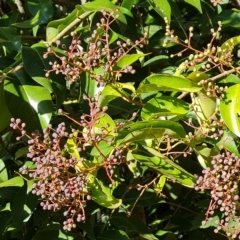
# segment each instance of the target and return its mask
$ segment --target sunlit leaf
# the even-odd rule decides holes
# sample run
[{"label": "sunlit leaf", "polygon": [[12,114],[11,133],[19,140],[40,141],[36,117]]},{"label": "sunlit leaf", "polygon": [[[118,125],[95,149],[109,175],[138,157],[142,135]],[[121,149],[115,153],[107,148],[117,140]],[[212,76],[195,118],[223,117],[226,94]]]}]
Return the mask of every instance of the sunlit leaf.
[{"label": "sunlit leaf", "polygon": [[225,97],[221,99],[220,104],[220,109],[221,115],[225,123],[230,130],[239,137],[240,137],[240,123],[239,119],[240,109],[240,84],[236,84],[228,88],[225,92]]},{"label": "sunlit leaf", "polygon": [[170,136],[178,138],[184,138],[186,135],[184,128],[179,124],[175,122],[171,121],[159,120],[152,120],[150,121],[145,121],[129,124],[131,125],[126,126],[126,128],[119,132],[119,143],[123,144],[124,143],[138,141],[150,139],[155,139],[163,136],[163,134],[167,134]]},{"label": "sunlit leaf", "polygon": [[160,91],[176,91],[193,92],[197,92],[201,90],[201,87],[200,87],[195,83],[185,78],[167,75],[159,74],[155,74],[151,75],[141,82],[138,89],[137,88],[137,93],[151,92]]},{"label": "sunlit leaf", "polygon": [[196,8],[196,10],[197,8],[199,12],[202,13],[201,0],[183,0],[186,2],[190,4]]},{"label": "sunlit leaf", "polygon": [[144,151],[136,150],[136,154],[134,151],[133,154],[134,158],[138,161],[147,166],[155,170],[160,173],[164,174],[166,177],[177,181],[183,185],[189,187],[193,187],[195,183],[195,177],[191,174],[168,158],[157,151],[155,149],[144,146],[141,146],[146,150]]},{"label": "sunlit leaf", "polygon": [[22,178],[19,176],[12,178],[4,182],[0,183],[0,188],[5,187],[22,187],[24,183],[23,178]]},{"label": "sunlit leaf", "polygon": [[146,103],[142,109],[141,114],[142,119],[145,120],[151,119],[153,118],[157,118],[161,116],[165,117],[170,116],[183,115],[188,113],[189,109],[188,104],[187,104],[182,100],[169,96],[165,96],[157,95]]},{"label": "sunlit leaf", "polygon": [[111,191],[108,187],[104,186],[102,182],[92,175],[89,175],[88,178],[89,182],[88,183],[88,187],[91,192],[91,195],[92,199],[100,205],[110,209],[113,209],[117,208],[122,204],[122,200],[120,199],[118,199],[113,196],[112,197]]}]

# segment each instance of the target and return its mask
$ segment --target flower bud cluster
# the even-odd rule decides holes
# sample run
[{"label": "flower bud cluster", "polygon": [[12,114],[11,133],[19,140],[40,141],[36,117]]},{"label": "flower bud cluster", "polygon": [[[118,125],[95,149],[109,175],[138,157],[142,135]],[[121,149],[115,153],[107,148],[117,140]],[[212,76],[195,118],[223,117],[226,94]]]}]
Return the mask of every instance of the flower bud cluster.
[{"label": "flower bud cluster", "polygon": [[[132,66],[124,66],[120,68],[116,66],[118,61],[136,47],[142,47],[146,36],[145,36],[133,44],[129,38],[124,42],[119,40],[114,44],[110,42],[110,37],[111,33],[110,26],[119,16],[116,9],[116,12],[111,12],[109,13],[102,11],[103,16],[100,20],[100,22],[96,24],[97,28],[92,32],[91,36],[87,38],[85,44],[81,42],[75,31],[71,33],[72,40],[70,46],[61,45],[59,40],[56,41],[56,47],[49,45],[46,52],[43,57],[47,58],[49,54],[53,54],[57,59],[56,61],[48,63],[52,66],[51,70],[46,71],[46,77],[49,77],[51,72],[60,73],[64,75],[69,84],[70,84],[76,81],[80,78],[82,72],[87,72],[93,80],[98,82],[99,86],[103,86],[105,83],[116,82],[121,77],[123,73],[130,73],[134,75],[135,71]],[[59,55],[56,50],[62,48],[64,55]],[[95,69],[103,69],[100,74],[97,74]],[[87,50],[83,46],[87,43],[88,45]]]},{"label": "flower bud cluster", "polygon": [[[240,240],[240,221],[239,210],[240,210],[238,202],[239,200],[239,188],[238,190],[240,167],[240,158],[233,153],[226,151],[224,153],[214,156],[211,162],[213,167],[203,170],[203,176],[198,177],[196,184],[195,189],[200,191],[209,190],[211,195],[211,200],[210,204],[206,213],[206,219],[202,222],[203,226],[206,222],[206,221],[211,220],[217,210],[219,210],[224,214],[221,220],[217,222],[218,226],[215,230],[215,232],[222,230],[226,232],[229,237],[234,238],[238,237]],[[236,226],[234,228],[233,221]]]},{"label": "flower bud cluster", "polygon": [[195,30],[191,26],[189,29],[188,39],[184,40],[179,39],[178,36],[175,36],[173,30],[171,30],[167,19],[165,17],[166,29],[166,38],[163,43],[163,47],[166,47],[169,42],[172,42],[182,46],[183,50],[175,54],[171,54],[170,58],[176,56],[181,57],[183,53],[189,50],[194,52],[188,55],[188,59],[181,63],[178,69],[182,72],[188,70],[194,71],[199,70],[199,66],[202,62],[201,69],[203,72],[207,72],[213,69],[218,68],[224,71],[223,66],[227,66],[227,67],[231,66],[232,60],[232,50],[234,49],[229,46],[223,50],[221,47],[216,47],[212,45],[215,39],[219,38],[219,34],[222,29],[222,24],[219,20],[217,30],[211,29],[212,38],[204,50],[200,50],[193,47],[191,44],[192,39],[194,35],[193,31]]}]

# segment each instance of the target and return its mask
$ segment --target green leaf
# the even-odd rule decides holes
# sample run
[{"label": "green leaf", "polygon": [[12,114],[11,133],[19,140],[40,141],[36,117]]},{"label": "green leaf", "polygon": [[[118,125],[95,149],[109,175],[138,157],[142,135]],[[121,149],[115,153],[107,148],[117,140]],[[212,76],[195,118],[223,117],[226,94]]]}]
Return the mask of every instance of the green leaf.
[{"label": "green leaf", "polygon": [[133,215],[129,216],[126,215],[126,213],[116,213],[111,217],[110,221],[119,228],[122,229],[127,229],[131,231],[134,231],[140,234],[144,239],[153,240],[157,240],[157,238],[153,235],[145,224],[137,217]]},{"label": "green leaf", "polygon": [[3,160],[1,158],[0,160],[0,183],[4,182],[8,180],[8,175],[6,167]]},{"label": "green leaf", "polygon": [[159,94],[147,102],[142,109],[141,114],[142,119],[144,120],[148,120],[153,118],[157,118],[161,116],[164,117],[180,115],[184,115],[188,113],[189,109],[188,104],[186,104],[183,100],[175,98],[176,97],[166,96],[162,96]]},{"label": "green leaf", "polygon": [[49,92],[45,88],[41,86],[37,86],[29,84],[27,80],[29,77],[23,69],[21,69],[15,73],[16,75],[11,74],[7,75],[7,76],[4,82],[5,84],[5,91],[6,89],[5,97],[8,107],[10,111],[15,118],[19,118],[26,123],[27,127],[26,128],[33,131],[37,129],[43,129],[47,128],[51,118],[53,109],[51,96]]},{"label": "green leaf", "polygon": [[93,175],[89,175],[88,178],[89,182],[88,183],[88,187],[91,192],[91,196],[93,201],[104,207],[111,209],[115,209],[119,207],[122,203],[122,199],[118,199],[112,196],[110,188],[107,187],[103,185],[103,183],[94,176]]},{"label": "green leaf", "polygon": [[167,62],[169,58],[167,55],[160,55],[156,56],[144,62],[143,67],[147,67],[146,66],[159,64]]},{"label": "green leaf", "polygon": [[36,206],[38,198],[37,196],[32,194],[31,192],[32,188],[32,182],[28,181],[28,182],[24,184],[24,186],[20,188],[20,189],[13,200],[12,204],[11,205],[11,210],[13,222],[13,226],[17,229],[21,229],[24,224],[24,223],[28,222],[28,221],[32,214]]},{"label": "green leaf", "polygon": [[0,188],[5,187],[21,187],[25,184],[24,183],[23,179],[19,176],[12,178],[4,182],[0,183]]},{"label": "green leaf", "polygon": [[216,108],[216,99],[212,97],[208,97],[203,91],[201,91],[196,94],[191,94],[193,107],[200,124],[203,121],[207,120],[212,117],[212,116],[215,112]]},{"label": "green leaf", "polygon": [[42,22],[40,18],[41,13],[39,10],[34,17],[28,20],[21,22],[19,22],[12,24],[13,26],[21,28],[32,28],[42,23],[45,23],[43,22]]},{"label": "green leaf", "polygon": [[1,116],[0,125],[0,132],[2,132],[5,128],[9,126],[10,122],[10,120],[12,116],[5,102],[4,95],[4,81],[2,80],[0,80],[0,112]]},{"label": "green leaf", "polygon": [[183,0],[193,6],[197,9],[198,9],[199,12],[202,13],[201,0]]},{"label": "green leaf", "polygon": [[147,55],[148,54],[126,54],[117,61],[114,67],[114,69],[119,70],[125,69],[123,68],[131,65],[131,64],[135,62],[139,59]]},{"label": "green leaf", "polygon": [[167,19],[169,24],[171,21],[171,8],[169,4],[168,0],[149,0],[149,3],[152,5],[154,9],[160,16],[168,18]]},{"label": "green leaf", "polygon": [[[160,153],[160,152],[155,150],[155,149],[144,146],[141,146],[145,149],[143,150],[136,150],[137,153],[132,153],[135,159],[136,160],[160,173],[164,174],[166,177],[177,181],[183,185],[189,187],[193,187],[195,183],[195,177],[184,169],[168,158]],[[149,154],[153,155],[154,156],[149,156]]]},{"label": "green leaf", "polygon": [[144,121],[131,124],[125,127],[127,128],[119,132],[119,143],[123,144],[124,143],[138,141],[157,138],[162,137],[163,134],[167,134],[170,136],[177,138],[182,137],[183,139],[186,135],[185,131],[181,125],[177,123],[172,121],[162,120],[153,120],[149,121]]},{"label": "green leaf", "polygon": [[132,7],[134,3],[134,0],[123,0],[122,4],[121,5],[122,8],[127,8],[125,9],[131,10]]},{"label": "green leaf", "polygon": [[193,92],[197,92],[201,90],[201,87],[200,87],[195,83],[185,78],[160,74],[153,74],[148,77],[140,83],[138,90],[137,88],[137,93],[153,92],[158,91],[168,91]]},{"label": "green leaf", "polygon": [[76,131],[73,133],[73,137],[71,138],[69,137],[66,144],[67,146],[67,151],[68,151],[70,155],[74,156],[78,161],[80,160],[80,156],[77,146],[76,142],[78,134],[78,131]]},{"label": "green leaf", "polygon": [[16,28],[12,27],[0,27],[0,45],[2,45],[13,50],[18,51],[20,50],[21,44],[21,37],[18,32]]},{"label": "green leaf", "polygon": [[239,120],[240,108],[240,84],[236,84],[228,88],[225,92],[225,97],[221,99],[220,104],[220,112],[223,119],[228,128],[235,134],[239,137],[240,137],[240,124]]},{"label": "green leaf", "polygon": [[225,130],[222,136],[222,137],[219,142],[216,143],[216,144],[219,148],[220,150],[223,145],[225,149],[226,149],[232,153],[236,154],[239,158],[240,156],[240,154],[238,150],[238,145],[237,147],[236,143],[238,140],[238,139],[232,132]]},{"label": "green leaf", "polygon": [[166,177],[167,176],[163,175],[159,178],[158,182],[154,185],[154,189],[158,195],[159,194],[162,192],[162,191],[166,181]]},{"label": "green leaf", "polygon": [[121,230],[107,230],[109,231],[105,231],[97,237],[99,238],[97,239],[102,240],[100,239],[107,240],[111,240],[115,239],[122,240],[128,240],[130,239],[127,234],[127,233]]},{"label": "green leaf", "polygon": [[100,108],[104,106],[107,106],[108,103],[113,100],[119,97],[121,97],[124,99],[123,95],[121,93],[123,93],[123,89],[127,89],[133,92],[134,94],[135,90],[135,89],[133,85],[129,83],[114,83],[116,84],[107,85],[103,90],[101,93],[100,98],[99,96],[98,104]]},{"label": "green leaf", "polygon": [[53,11],[52,2],[51,0],[28,0],[27,3],[28,9],[30,13],[34,16],[40,11],[39,20],[41,24],[49,22],[49,20],[51,20],[53,15]]},{"label": "green leaf", "polygon": [[35,81],[46,88],[50,92],[54,92],[56,97],[57,105],[59,109],[65,98],[66,85],[66,81],[63,75],[59,74],[60,75],[54,74],[50,74],[50,76],[48,79],[45,75],[47,69],[48,70],[52,69],[50,65],[49,64],[50,61],[54,62],[57,59],[52,56],[48,57],[47,59],[43,58],[44,53],[46,53],[47,49],[45,43],[39,43],[32,45],[32,47],[31,48],[22,46],[22,56],[24,65],[27,72],[32,78]]},{"label": "green leaf", "polygon": [[84,127],[83,133],[84,137],[88,138],[89,137],[94,138],[98,135],[107,134],[105,135],[111,136],[115,136],[116,134],[115,130],[116,128],[115,122],[113,120],[108,114],[104,113],[99,113],[97,117],[96,115],[96,120],[90,131],[91,131],[89,134],[89,129],[85,128]]}]

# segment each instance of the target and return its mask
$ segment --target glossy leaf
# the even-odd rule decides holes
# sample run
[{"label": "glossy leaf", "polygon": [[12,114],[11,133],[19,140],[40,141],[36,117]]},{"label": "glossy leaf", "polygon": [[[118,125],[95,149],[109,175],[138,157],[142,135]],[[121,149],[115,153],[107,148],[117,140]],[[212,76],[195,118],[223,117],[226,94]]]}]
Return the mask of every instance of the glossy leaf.
[{"label": "glossy leaf", "polygon": [[121,228],[125,229],[125,228],[131,231],[134,231],[138,233],[142,237],[145,239],[152,240],[157,240],[157,238],[153,235],[145,224],[137,217],[133,215],[130,216],[130,217],[125,214],[127,213],[125,213],[121,212],[123,213],[119,213],[113,214],[113,215],[110,220],[113,224]]},{"label": "glossy leaf", "polygon": [[41,13],[39,10],[34,17],[28,20],[22,22],[11,24],[14,26],[20,28],[32,28],[40,24],[44,23],[41,19]]},{"label": "glossy leaf", "polygon": [[172,91],[197,92],[201,90],[201,88],[197,84],[185,78],[178,77],[174,76],[159,74],[153,74],[155,75],[151,75],[141,82],[138,89],[137,88],[137,93],[151,92],[160,91]]},{"label": "glossy leaf", "polygon": [[240,108],[240,84],[236,84],[228,88],[225,92],[225,97],[221,99],[220,104],[220,112],[223,119],[228,128],[235,134],[239,137],[240,137],[240,124],[239,120]]},{"label": "glossy leaf", "polygon": [[193,187],[195,183],[195,177],[184,169],[162,154],[154,149],[144,146],[142,147],[146,150],[144,151],[140,151],[134,152],[132,153],[135,159],[145,165],[155,170],[160,173],[164,174],[166,177],[177,181],[183,185],[189,187]]},{"label": "glossy leaf", "polygon": [[41,24],[46,23],[51,19],[53,15],[53,11],[52,2],[51,0],[28,0],[27,3],[28,9],[30,13],[34,16],[38,13],[36,12],[40,12],[39,19]]},{"label": "glossy leaf", "polygon": [[0,45],[1,45],[16,51],[19,51],[21,46],[21,37],[16,28],[12,27],[0,27]]},{"label": "glossy leaf", "polygon": [[157,194],[160,194],[162,191],[166,181],[166,177],[167,176],[164,175],[160,176],[160,177],[158,181],[154,186],[154,190],[155,190]]},{"label": "glossy leaf", "polygon": [[8,180],[8,175],[6,167],[2,159],[0,159],[0,183],[4,182]]},{"label": "glossy leaf", "polygon": [[144,121],[131,124],[127,126],[126,125],[126,130],[123,130],[119,132],[119,136],[118,138],[120,143],[122,144],[124,143],[138,141],[150,139],[154,139],[159,138],[163,136],[163,134],[167,134],[170,136],[178,138],[180,137],[185,138],[186,134],[183,128],[180,124],[177,123],[172,121],[158,120],[153,120],[149,121]]},{"label": "glossy leaf", "polygon": [[73,137],[71,138],[69,137],[66,144],[67,148],[68,151],[70,155],[74,156],[79,162],[80,158],[80,155],[77,147],[76,140],[76,139],[78,135],[78,131],[76,131],[73,133]]},{"label": "glossy leaf", "polygon": [[207,120],[212,117],[212,116],[215,112],[216,108],[216,99],[212,97],[208,97],[203,91],[201,91],[196,94],[193,94],[191,95],[192,99],[193,108],[199,121],[199,122]]},{"label": "glossy leaf", "polygon": [[9,109],[12,115],[16,118],[20,118],[23,122],[27,123],[27,129],[33,131],[37,129],[42,130],[40,129],[45,129],[48,125],[51,118],[52,112],[53,110],[52,105],[52,101],[50,93],[42,86],[37,86],[30,84],[28,84],[27,80],[28,76],[23,70],[19,70],[15,75],[9,74],[6,78],[4,83],[6,83],[4,87],[6,91],[5,94],[5,98]]},{"label": "glossy leaf", "polygon": [[154,9],[160,16],[168,18],[167,19],[169,24],[171,21],[171,8],[169,4],[168,0],[149,0],[149,3],[152,5]]},{"label": "glossy leaf", "polygon": [[121,7],[125,8],[129,10],[131,10],[132,7],[134,3],[134,0],[123,0],[121,6]]},{"label": "glossy leaf", "polygon": [[201,0],[183,0],[186,2],[190,4],[196,8],[196,10],[197,8],[199,12],[202,13]]},{"label": "glossy leaf", "polygon": [[120,58],[116,63],[114,67],[115,69],[120,70],[125,69],[123,68],[131,65],[133,65],[131,64],[135,62],[139,59],[147,55],[148,54],[126,54],[126,55]]},{"label": "glossy leaf", "polygon": [[57,106],[59,109],[61,105],[65,98],[66,84],[66,80],[65,80],[63,75],[50,74],[50,78],[45,77],[46,71],[51,69],[51,66],[49,64],[50,61],[56,61],[56,60],[53,56],[46,58],[48,59],[43,58],[43,56],[47,49],[46,48],[46,44],[42,43],[36,43],[38,44],[34,44],[31,48],[27,47],[23,47],[22,50],[22,56],[24,65],[27,72],[32,78],[35,81],[46,88],[50,92],[56,93],[55,94],[57,102]]},{"label": "glossy leaf", "polygon": [[104,207],[111,209],[115,209],[119,207],[122,203],[122,199],[118,199],[113,196],[112,197],[111,191],[108,187],[104,186],[102,182],[92,175],[87,176],[89,180],[88,184],[88,188],[91,192],[91,196],[93,201]]},{"label": "glossy leaf", "polygon": [[[124,99],[125,99],[124,97],[123,89],[127,89],[133,92],[134,94],[135,90],[135,89],[133,85],[128,83],[117,83],[115,84],[107,85],[102,91],[98,101],[99,107],[107,106],[108,103],[113,100],[119,97],[121,97]],[[121,94],[122,92],[123,94]]]},{"label": "glossy leaf", "polygon": [[12,178],[4,182],[0,183],[0,188],[5,187],[22,187],[24,183],[23,179],[19,176]]},{"label": "glossy leaf", "polygon": [[147,120],[160,117],[164,117],[187,114],[189,110],[188,104],[187,104],[182,100],[169,96],[165,96],[157,95],[146,103],[142,109],[141,114],[141,116],[143,120]]},{"label": "glossy leaf", "polygon": [[[105,134],[109,136],[114,136],[116,135],[115,131],[116,127],[115,123],[111,117],[108,114],[104,113],[100,113],[96,118],[96,119],[95,123],[91,129],[91,133],[90,133],[93,138],[99,135]],[[87,134],[88,130],[85,128],[84,127],[83,134],[85,137],[89,137],[89,132],[87,136]]]}]

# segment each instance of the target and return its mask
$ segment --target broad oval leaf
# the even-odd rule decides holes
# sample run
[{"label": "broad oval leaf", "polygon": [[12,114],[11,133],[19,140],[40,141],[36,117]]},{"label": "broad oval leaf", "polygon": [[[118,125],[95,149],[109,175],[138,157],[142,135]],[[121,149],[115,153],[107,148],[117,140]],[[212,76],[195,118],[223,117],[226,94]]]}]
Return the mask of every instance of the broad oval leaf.
[{"label": "broad oval leaf", "polygon": [[142,109],[141,114],[142,119],[144,120],[148,120],[153,118],[157,118],[161,116],[165,117],[169,116],[182,115],[187,114],[189,110],[188,104],[186,104],[183,100],[175,98],[176,97],[157,95],[146,103]]},{"label": "broad oval leaf", "polygon": [[22,179],[20,176],[18,176],[13,178],[12,178],[4,182],[0,183],[0,188],[5,187],[22,187],[24,183],[23,177]]},{"label": "broad oval leaf", "polygon": [[0,183],[4,182],[8,180],[8,175],[6,167],[4,162],[1,158],[0,160]]},{"label": "broad oval leaf", "polygon": [[216,99],[212,97],[208,97],[203,91],[201,91],[196,94],[191,94],[192,100],[193,108],[200,123],[205,120],[208,120],[214,113],[216,109]]},{"label": "broad oval leaf", "polygon": [[46,44],[44,43],[38,43],[33,45],[31,46],[33,47],[22,47],[22,56],[25,69],[32,79],[38,83],[46,88],[50,92],[54,92],[56,96],[57,106],[59,108],[64,100],[65,98],[66,85],[66,81],[63,75],[59,74],[60,75],[54,74],[50,74],[50,77],[48,78],[45,76],[46,70],[50,70],[52,68],[49,64],[50,61],[55,62],[56,58],[50,55],[47,59],[43,58],[43,56],[47,49],[46,48]]},{"label": "broad oval leaf", "polygon": [[114,67],[114,69],[119,70],[123,69],[125,67],[129,66],[133,63],[137,61],[139,59],[147,55],[148,54],[126,54],[117,61]]},{"label": "broad oval leaf", "polygon": [[223,119],[228,128],[235,134],[239,137],[240,137],[240,123],[239,119],[240,109],[240,84],[236,84],[228,88],[225,92],[225,97],[221,99],[220,104],[220,112]]},{"label": "broad oval leaf", "polygon": [[138,89],[137,88],[137,93],[151,92],[160,91],[168,91],[193,92],[197,92],[201,90],[201,87],[199,86],[195,83],[185,78],[161,74],[154,74],[152,75],[151,75],[141,82]]},{"label": "broad oval leaf", "polygon": [[119,132],[118,140],[120,145],[121,144],[131,142],[158,138],[163,136],[163,134],[167,134],[172,137],[179,138],[183,138],[187,135],[183,127],[179,124],[175,122],[166,120],[153,120],[151,121],[145,121],[129,124],[131,125],[126,126],[126,128]]},{"label": "broad oval leaf", "polygon": [[88,188],[91,192],[91,196],[93,201],[94,201],[100,205],[107,208],[112,209],[118,208],[122,203],[122,199],[118,199],[113,196],[112,197],[111,191],[108,187],[104,186],[103,183],[94,176],[89,174],[88,177],[89,182],[88,183]]},{"label": "broad oval leaf", "polygon": [[26,127],[28,131],[33,131],[37,129],[45,129],[48,125],[50,121],[52,114],[53,109],[51,96],[49,92],[45,88],[41,86],[36,86],[28,83],[27,80],[29,77],[23,70],[19,70],[19,71],[15,73],[17,75],[8,74],[4,82],[5,86],[4,85],[5,91],[5,97],[7,105],[11,113],[15,118],[19,118],[28,125]]},{"label": "broad oval leaf", "polygon": [[167,19],[169,24],[171,21],[171,7],[168,0],[151,0],[148,2],[152,5],[154,9],[160,16],[168,18]]},{"label": "broad oval leaf", "polygon": [[[141,146],[146,150],[142,151],[136,150],[136,153],[133,152],[132,154],[136,160],[149,167],[157,171],[158,172],[163,174],[170,179],[178,181],[180,183],[185,186],[189,187],[193,187],[195,183],[195,177],[184,169],[171,160],[166,157],[159,152],[152,148],[147,147],[145,146]],[[151,154],[152,156],[148,155]]]},{"label": "broad oval leaf", "polygon": [[127,89],[135,93],[135,89],[133,85],[129,83],[114,83],[116,84],[107,85],[103,90],[99,98],[98,103],[99,107],[107,106],[108,103],[113,100],[119,97],[121,97],[124,99],[125,99],[121,93],[124,90],[122,89]]},{"label": "broad oval leaf", "polygon": [[201,0],[183,0],[193,6],[197,9],[198,9],[199,12],[202,13]]},{"label": "broad oval leaf", "polygon": [[46,23],[51,19],[53,15],[53,11],[52,2],[51,0],[28,0],[27,3],[28,9],[30,13],[34,16],[36,15],[38,11],[40,12],[39,17],[39,21],[41,24]]}]

